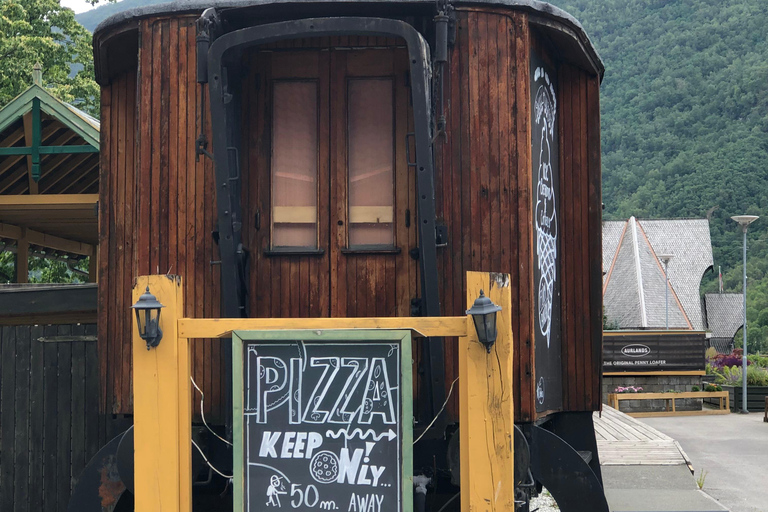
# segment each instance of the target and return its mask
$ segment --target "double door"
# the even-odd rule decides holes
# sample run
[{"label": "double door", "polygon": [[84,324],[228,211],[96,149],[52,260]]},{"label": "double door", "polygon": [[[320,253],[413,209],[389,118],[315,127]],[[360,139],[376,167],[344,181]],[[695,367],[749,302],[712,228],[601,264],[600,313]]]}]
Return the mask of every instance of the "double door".
[{"label": "double door", "polygon": [[406,144],[410,121],[407,52],[399,46],[364,46],[381,42],[362,38],[353,46],[341,38],[333,40],[304,42],[311,48],[262,47],[246,56],[243,106],[245,159],[244,202],[250,226],[244,226],[245,239],[251,255],[250,300],[252,316],[291,317],[324,316],[408,316],[411,298],[417,296],[417,263],[409,254],[416,245],[415,178],[408,165]]}]

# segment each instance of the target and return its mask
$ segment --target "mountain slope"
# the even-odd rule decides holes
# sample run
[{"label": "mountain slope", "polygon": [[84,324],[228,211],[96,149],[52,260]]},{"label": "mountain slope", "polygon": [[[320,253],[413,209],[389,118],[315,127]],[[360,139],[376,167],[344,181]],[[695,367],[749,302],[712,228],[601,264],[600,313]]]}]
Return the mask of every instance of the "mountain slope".
[{"label": "mountain slope", "polygon": [[[768,242],[768,39],[768,2],[759,0],[553,0],[555,4],[573,14],[583,24],[606,64],[606,73],[601,92],[602,108],[603,192],[606,219],[622,219],[632,215],[644,218],[709,216],[715,263],[724,267],[726,290],[741,291],[741,233],[729,216],[746,213],[766,216],[749,228],[749,343],[758,342],[763,350],[768,350],[768,312],[760,319],[760,312],[768,308]],[[716,271],[705,278],[704,290],[716,291]]]}]

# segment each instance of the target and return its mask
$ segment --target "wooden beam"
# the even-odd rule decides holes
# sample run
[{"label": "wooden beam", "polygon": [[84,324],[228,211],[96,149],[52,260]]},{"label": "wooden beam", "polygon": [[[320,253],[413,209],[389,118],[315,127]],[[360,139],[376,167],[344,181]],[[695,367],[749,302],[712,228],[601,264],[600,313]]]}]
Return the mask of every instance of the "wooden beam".
[{"label": "wooden beam", "polygon": [[[29,112],[23,115],[23,125],[25,142],[26,146],[32,146],[32,133],[33,129],[32,124],[32,113]],[[29,190],[29,194],[38,194],[38,183],[33,179],[32,170],[32,157],[31,153],[26,157],[27,163],[27,170]]]},{"label": "wooden beam", "polygon": [[0,238],[5,238],[15,240],[21,239],[23,235],[23,231],[20,227],[4,223],[0,223]]},{"label": "wooden beam", "polygon": [[[509,275],[480,272],[467,272],[467,309],[471,307],[482,289],[490,299],[502,308],[497,315],[498,337],[490,352],[479,342],[473,326],[467,328],[468,336],[459,340],[460,463],[461,493],[461,511],[510,511],[515,509],[514,494],[514,461],[513,444],[514,428],[513,345],[511,321],[512,301]],[[467,325],[472,324],[472,320],[467,318]]]},{"label": "wooden beam", "polygon": [[706,375],[706,371],[702,370],[700,371],[665,371],[635,372],[603,372],[603,377],[643,376],[702,376]]},{"label": "wooden beam", "polygon": [[26,229],[22,228],[21,235],[17,241],[16,260],[16,283],[27,283],[29,271],[28,264],[29,243],[26,237]]},{"label": "wooden beam", "polygon": [[25,287],[11,287],[0,290],[0,319],[7,317],[45,317],[56,313],[65,314],[72,314],[87,313],[94,317],[97,309],[97,286],[93,284],[78,284],[59,286],[47,286],[42,284]]},{"label": "wooden beam", "polygon": [[94,310],[93,312],[59,313],[47,313],[40,315],[12,316],[0,315],[0,326],[30,325],[41,324],[59,325],[66,324],[93,324],[97,323],[97,314]]},{"label": "wooden beam", "polygon": [[139,276],[133,291],[133,300],[137,301],[147,286],[164,306],[160,321],[163,337],[158,346],[147,350],[146,343],[139,336],[136,322],[132,320],[133,330],[132,343],[134,414],[134,493],[136,510],[161,510],[171,512],[191,512],[192,474],[192,449],[191,426],[192,422],[189,341],[177,336],[177,321],[183,310],[183,290],[180,276]]},{"label": "wooden beam", "polygon": [[31,230],[27,230],[27,237],[29,244],[67,253],[85,256],[91,256],[93,253],[93,246],[91,245]]},{"label": "wooden beam", "polygon": [[[26,173],[22,170],[0,182],[0,194],[4,193]],[[2,175],[18,163],[24,156],[17,156],[15,157],[5,157],[0,165],[0,175]],[[42,138],[46,139],[54,134],[63,126],[57,123],[46,128]],[[73,132],[66,132],[63,136],[59,136],[53,143],[65,143],[78,135]],[[14,144],[24,136],[24,131],[20,129],[18,138],[13,142]],[[3,143],[9,142],[7,138]]]},{"label": "wooden beam", "polygon": [[40,178],[40,148],[42,141],[41,116],[40,103],[39,98],[33,98],[32,103],[32,157],[32,178],[36,183]]},{"label": "wooden beam", "polygon": [[179,336],[192,339],[229,337],[234,330],[266,330],[299,329],[321,330],[328,329],[409,329],[424,337],[463,337],[467,335],[467,317],[391,317],[369,318],[255,318],[241,319],[235,318],[213,319],[201,319],[183,318],[179,319]]},{"label": "wooden beam", "polygon": [[50,195],[39,195],[35,196],[21,195],[10,195],[0,196],[0,208],[4,208],[11,207],[20,210],[36,210],[53,209],[57,210],[68,209],[81,209],[83,206],[94,205],[98,202],[98,194],[52,194]]},{"label": "wooden beam", "polygon": [[99,249],[96,245],[94,253],[89,256],[89,269],[88,267],[89,275],[89,282],[94,283],[98,283],[98,257]]},{"label": "wooden beam", "polygon": [[28,245],[32,245],[39,246],[58,251],[85,256],[91,256],[93,253],[93,246],[83,243],[63,238],[33,230],[4,223],[0,223],[0,238],[8,238],[18,240],[26,239]]}]

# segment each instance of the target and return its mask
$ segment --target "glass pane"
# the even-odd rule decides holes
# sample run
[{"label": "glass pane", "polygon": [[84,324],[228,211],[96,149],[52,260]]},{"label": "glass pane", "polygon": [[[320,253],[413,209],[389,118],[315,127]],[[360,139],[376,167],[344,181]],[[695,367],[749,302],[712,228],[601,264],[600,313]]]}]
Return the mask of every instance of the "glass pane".
[{"label": "glass pane", "polygon": [[279,81],[274,83],[273,94],[272,169],[272,199],[273,247],[317,247],[317,187],[318,161],[318,124],[317,83],[309,81]]},{"label": "glass pane", "polygon": [[349,243],[350,247],[370,245],[394,245],[393,219],[394,215],[394,148],[393,83],[391,79],[355,79],[348,82],[348,111]]}]

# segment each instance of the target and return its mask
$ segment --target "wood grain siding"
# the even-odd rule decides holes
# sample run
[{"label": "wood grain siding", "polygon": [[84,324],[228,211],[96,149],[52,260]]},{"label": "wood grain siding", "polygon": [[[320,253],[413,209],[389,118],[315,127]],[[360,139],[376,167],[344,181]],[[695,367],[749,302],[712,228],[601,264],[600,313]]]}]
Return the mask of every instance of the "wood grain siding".
[{"label": "wood grain siding", "polygon": [[[398,55],[404,52],[402,42],[385,38],[337,37],[272,43],[245,53],[242,62],[242,187],[244,244],[249,252],[249,312],[252,317],[410,316],[411,299],[419,296],[418,264],[408,253],[418,246],[415,177],[406,160],[406,132],[412,132],[413,120],[407,92],[408,70]],[[435,192],[438,221],[449,229],[448,246],[438,249],[439,289],[443,315],[463,315],[466,308],[465,271],[498,271],[510,274],[513,303],[515,421],[535,420],[533,236],[531,156],[530,55],[533,44],[557,67],[560,179],[563,374],[564,410],[594,410],[600,407],[601,310],[599,80],[583,70],[558,60],[559,52],[529,24],[528,14],[506,8],[457,8],[457,38],[443,72],[446,131],[435,138]],[[194,145],[203,117],[210,141],[209,100],[205,97],[205,113],[200,111],[200,86],[195,82],[195,16],[141,19],[138,70],[120,74],[102,89],[102,133],[100,217],[100,368],[104,384],[101,401],[106,413],[131,413],[130,291],[136,275],[170,272],[184,277],[186,317],[218,317],[220,308],[219,254],[212,237],[216,216],[213,163],[206,157],[195,158]],[[347,253],[346,179],[341,171],[347,159],[344,101],[349,77],[392,77],[395,90],[395,191],[394,214],[396,254]],[[264,254],[271,246],[270,160],[271,156],[271,79],[315,79],[318,85],[318,246],[324,254],[282,255]],[[205,393],[206,418],[221,419],[222,363],[219,341],[193,341],[192,366],[195,379]],[[457,340],[445,339],[446,392],[458,374]],[[458,417],[456,389],[447,408],[450,422]],[[414,356],[416,376],[422,356],[415,342]],[[305,66],[293,66],[290,59],[305,59]],[[422,396],[417,376],[414,397]]]},{"label": "wood grain siding", "polygon": [[559,130],[562,143],[560,147],[560,182],[562,186],[560,201],[562,235],[560,239],[562,281],[563,352],[562,356],[564,375],[563,386],[564,410],[585,411],[600,409],[600,380],[602,333],[601,266],[601,216],[598,79],[569,64],[561,63],[559,67]]},{"label": "wood grain siding", "polygon": [[[445,91],[446,134],[437,138],[436,157],[436,194],[438,221],[448,226],[450,245],[438,252],[440,274],[447,277],[439,283],[444,315],[463,314],[465,292],[464,272],[470,270],[492,270],[510,273],[513,294],[514,384],[517,395],[515,421],[529,421],[536,418],[534,403],[533,309],[535,288],[533,281],[529,56],[533,44],[558,66],[559,81],[560,191],[561,232],[562,318],[564,410],[591,410],[599,408],[599,377],[601,313],[600,288],[600,187],[598,79],[579,69],[556,61],[556,54],[529,32],[527,15],[474,9],[457,9],[458,38],[446,66]],[[457,374],[455,340],[446,340],[446,390]],[[457,411],[455,397],[448,406],[454,419]]]},{"label": "wood grain siding", "polygon": [[[101,374],[104,385],[101,398],[104,412],[132,414],[131,369],[131,289],[136,275],[166,273],[181,274],[185,283],[185,316],[218,317],[220,305],[219,255],[212,233],[216,230],[213,163],[205,157],[195,159],[194,144],[200,125],[200,89],[196,81],[194,16],[180,18],[143,20],[140,25],[139,69],[118,76],[102,89],[102,134],[100,242],[100,265],[102,280],[99,290],[100,303],[99,348]],[[222,417],[219,402],[223,366],[220,341],[196,340],[192,342],[192,370],[194,378],[205,394],[205,415],[216,421]],[[210,141],[210,114],[206,110],[206,129]],[[199,412],[200,396],[193,396],[194,410]]]},{"label": "wood grain siding", "polygon": [[[510,273],[513,298],[512,326],[514,334],[515,389],[520,399],[516,401],[516,422],[533,418],[532,357],[533,305],[532,260],[530,141],[528,75],[529,42],[526,15],[511,15],[458,9],[458,39],[446,66],[445,93],[446,135],[437,138],[436,195],[438,220],[449,227],[449,246],[438,251],[439,274],[448,277],[441,281],[441,301],[445,315],[462,315],[465,309],[466,286],[464,273],[469,270],[489,270]],[[446,340],[446,391],[458,374],[456,340]],[[455,395],[448,406],[451,417],[456,418],[458,409]]]},{"label": "wood grain siding", "polygon": [[123,418],[100,414],[98,404],[100,389],[97,360],[97,343],[83,340],[85,336],[93,337],[96,333],[96,324],[64,324],[60,325],[21,325],[0,327],[0,510],[17,512],[66,511],[70,497],[86,465],[102,446],[131,424]]}]

